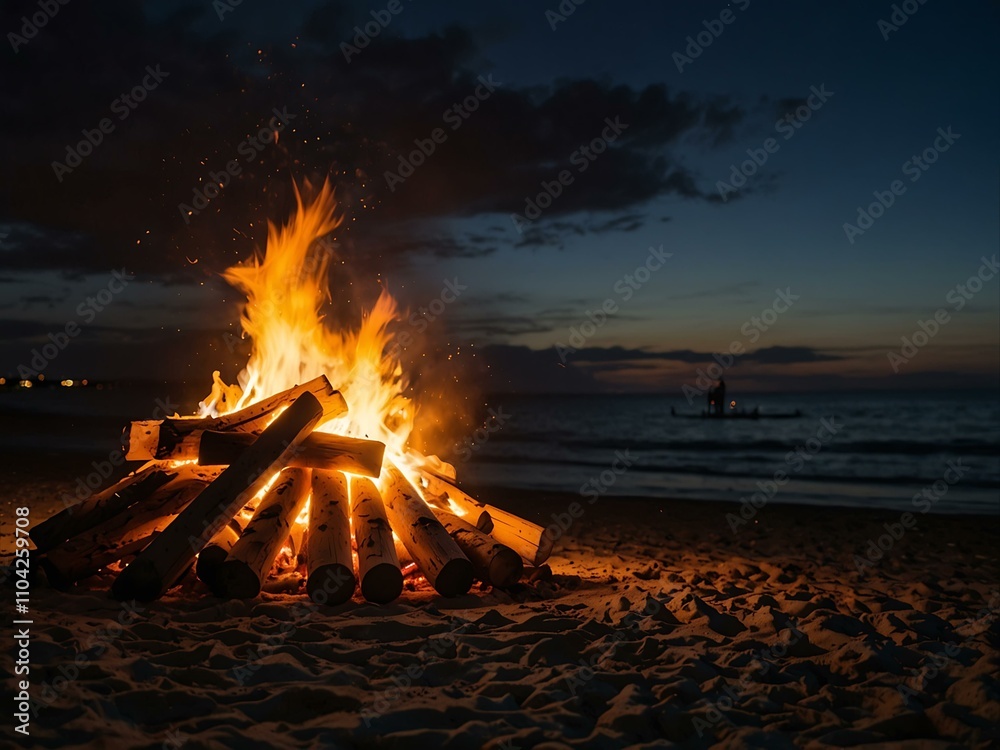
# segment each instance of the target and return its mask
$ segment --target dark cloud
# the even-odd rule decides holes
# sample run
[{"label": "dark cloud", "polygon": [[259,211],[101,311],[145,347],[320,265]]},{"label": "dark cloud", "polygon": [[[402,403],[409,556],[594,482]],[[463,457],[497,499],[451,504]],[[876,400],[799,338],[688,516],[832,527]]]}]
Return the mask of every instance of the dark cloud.
[{"label": "dark cloud", "polygon": [[[1,250],[5,268],[85,272],[127,265],[134,270],[190,279],[217,271],[264,241],[264,218],[284,215],[291,200],[290,177],[333,178],[348,221],[340,232],[344,244],[371,240],[370,255],[427,254],[461,258],[495,251],[496,247],[480,238],[453,236],[434,224],[450,218],[523,211],[525,200],[570,165],[571,155],[600,135],[609,117],[628,126],[609,148],[580,173],[546,213],[546,242],[573,228],[560,218],[587,212],[612,213],[585,231],[632,231],[644,220],[634,209],[661,194],[715,201],[675,154],[682,138],[694,134],[713,143],[726,143],[745,113],[726,97],[698,97],[657,84],[639,88],[596,80],[571,80],[526,89],[502,83],[455,131],[443,119],[445,111],[470,97],[491,69],[478,47],[477,32],[455,26],[417,39],[394,36],[389,29],[348,63],[339,48],[365,9],[338,1],[311,12],[299,31],[278,42],[249,42],[238,33],[239,13],[255,13],[247,3],[220,23],[210,3],[186,4],[151,21],[149,7],[126,0],[109,0],[96,6],[78,3],[61,6],[59,16],[15,54],[0,57],[5,117],[0,122],[0,155],[6,166],[0,193],[0,222],[18,221]],[[383,174],[440,126],[449,137],[413,176],[390,191]],[[107,117],[115,127],[72,172],[58,181],[50,166]],[[234,159],[242,171],[187,224],[177,208]],[[256,154],[240,147],[269,122],[274,108],[291,113],[290,131]],[[144,80],[148,65],[169,73],[123,120],[113,102]],[[20,10],[7,5],[0,14],[2,28],[19,28]],[[531,247],[536,236],[523,240],[507,226],[499,240]],[[391,229],[407,222],[419,222],[419,235],[406,238]]]},{"label": "dark cloud", "polygon": [[[695,364],[715,361],[712,352],[699,352],[688,349],[682,349],[663,351],[653,351],[616,346],[612,347],[585,347],[571,354],[573,362],[584,363],[630,362],[650,360],[672,361]],[[789,364],[809,362],[821,362],[841,360],[842,356],[825,353],[809,347],[794,347],[772,346],[745,353],[737,358],[737,362],[757,362],[763,364]]]},{"label": "dark cloud", "polygon": [[813,348],[801,346],[793,347],[773,346],[756,350],[743,355],[741,359],[745,361],[753,361],[763,364],[787,364],[817,362],[829,362],[844,359],[842,356],[819,351]]}]

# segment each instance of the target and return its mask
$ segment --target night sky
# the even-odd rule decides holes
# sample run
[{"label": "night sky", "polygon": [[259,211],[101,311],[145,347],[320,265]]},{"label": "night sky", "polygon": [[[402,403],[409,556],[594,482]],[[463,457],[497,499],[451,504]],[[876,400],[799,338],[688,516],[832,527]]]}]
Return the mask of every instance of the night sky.
[{"label": "night sky", "polygon": [[[645,390],[675,393],[735,343],[744,348],[725,378],[743,390],[995,387],[998,370],[998,189],[997,2],[900,4],[915,12],[893,30],[892,3],[625,2],[543,3],[410,2],[194,3],[71,0],[28,39],[22,15],[39,13],[38,3],[5,3],[0,20],[6,40],[0,58],[0,371],[11,375],[70,321],[80,330],[44,371],[45,377],[164,378],[209,384],[212,368],[231,378],[246,361],[246,348],[234,347],[240,300],[219,278],[224,268],[262,249],[268,220],[283,221],[293,203],[293,181],[335,184],[345,221],[337,233],[334,296],[339,307],[357,312],[384,284],[414,312],[440,296],[447,279],[462,291],[434,320],[418,319],[426,337],[422,352],[488,376],[487,388],[540,391]],[[230,161],[240,169],[202,210],[187,216],[184,207]],[[948,319],[902,364],[889,361],[941,309]],[[562,173],[565,183],[534,221],[513,219]],[[401,181],[400,162],[440,127],[434,152]],[[80,162],[67,153],[106,118],[105,134]],[[390,19],[366,45],[355,47],[355,25],[376,25],[371,13]],[[609,300],[614,311],[586,337],[573,337]],[[253,141],[261,129],[279,130],[276,144]],[[108,304],[86,302],[113,283]],[[119,97],[143,84],[142,102]]]}]

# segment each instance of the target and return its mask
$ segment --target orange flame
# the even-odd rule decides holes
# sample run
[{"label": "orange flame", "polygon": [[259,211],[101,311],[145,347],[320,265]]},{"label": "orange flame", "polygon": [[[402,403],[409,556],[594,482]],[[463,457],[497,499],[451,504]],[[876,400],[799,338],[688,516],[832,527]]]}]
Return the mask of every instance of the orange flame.
[{"label": "orange flame", "polygon": [[339,226],[333,189],[327,182],[312,201],[306,201],[296,185],[297,210],[285,226],[279,227],[270,222],[265,256],[229,268],[223,276],[248,297],[241,319],[242,328],[253,344],[247,367],[238,375],[238,385],[227,385],[215,372],[212,393],[200,404],[202,416],[214,416],[238,409],[323,374],[340,390],[350,408],[347,415],[319,426],[320,431],[378,440],[386,444],[385,458],[412,476],[415,465],[427,460],[424,456],[407,451],[406,444],[414,425],[415,406],[404,393],[408,383],[393,349],[389,324],[401,316],[396,301],[383,289],[372,309],[365,312],[357,329],[330,330],[322,312],[330,298],[329,281],[331,250],[322,244],[323,238]]}]

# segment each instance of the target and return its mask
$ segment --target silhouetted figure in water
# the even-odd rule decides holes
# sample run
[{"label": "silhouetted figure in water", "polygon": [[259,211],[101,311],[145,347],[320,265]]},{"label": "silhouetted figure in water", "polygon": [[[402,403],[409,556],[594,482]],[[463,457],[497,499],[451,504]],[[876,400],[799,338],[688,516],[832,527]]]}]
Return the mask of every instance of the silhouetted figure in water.
[{"label": "silhouetted figure in water", "polygon": [[720,379],[715,386],[710,388],[707,395],[707,412],[709,416],[714,414],[720,416],[724,414],[725,392],[725,385],[724,380]]}]

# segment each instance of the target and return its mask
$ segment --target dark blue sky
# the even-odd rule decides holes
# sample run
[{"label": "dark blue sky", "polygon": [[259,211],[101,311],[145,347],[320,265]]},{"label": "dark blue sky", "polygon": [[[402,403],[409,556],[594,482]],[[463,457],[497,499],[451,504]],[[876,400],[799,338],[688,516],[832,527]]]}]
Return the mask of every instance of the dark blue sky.
[{"label": "dark blue sky", "polygon": [[[333,178],[353,227],[339,239],[355,280],[382,279],[413,308],[435,296],[443,278],[458,277],[469,289],[430,330],[443,350],[472,343],[510,387],[532,387],[514,371],[537,370],[536,387],[676,389],[736,340],[761,353],[743,358],[733,375],[748,388],[986,384],[997,377],[999,283],[994,276],[959,312],[945,298],[998,249],[998,116],[995,3],[925,3],[887,40],[876,24],[893,13],[890,3],[584,3],[553,30],[545,12],[559,3],[401,2],[402,12],[347,65],[338,48],[373,11],[387,6],[312,2],[293,9],[247,0],[219,21],[206,2],[185,15],[166,2],[108,14],[67,6],[17,54],[5,48],[0,75],[9,112],[2,151],[5,179],[0,210],[2,368],[10,372],[122,264],[138,277],[59,359],[63,370],[89,368],[102,374],[155,375],[129,354],[179,346],[189,361],[166,368],[170,376],[198,376],[205,368],[240,364],[218,341],[237,316],[233,295],[224,295],[216,273],[261,245],[263,220],[282,218],[292,178]],[[144,65],[162,61],[172,76],[76,171],[58,183],[49,166],[84,127],[94,127],[118,91],[140,80]],[[238,143],[285,103],[301,117],[201,214],[185,225],[175,208],[209,172],[237,155]],[[487,73],[502,85],[398,191],[388,190],[385,172]],[[571,154],[617,115],[630,127],[521,235],[509,216],[570,163]],[[886,357],[941,307],[954,314],[927,347],[895,374]],[[553,349],[610,297],[619,307],[562,369],[553,363]],[[906,189],[864,234],[849,242],[843,226],[897,179]],[[721,202],[717,185],[771,137],[778,146],[738,192]],[[671,258],[625,301],[614,285],[661,245]],[[903,166],[948,128],[961,136],[914,182]],[[718,37],[679,72],[673,56],[725,11],[733,15]],[[787,287],[800,298],[752,342],[742,330]],[[813,87],[833,92],[795,131],[775,131],[777,119],[803,106]],[[20,11],[4,10],[2,30],[18,29]]]}]

